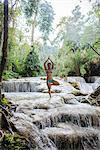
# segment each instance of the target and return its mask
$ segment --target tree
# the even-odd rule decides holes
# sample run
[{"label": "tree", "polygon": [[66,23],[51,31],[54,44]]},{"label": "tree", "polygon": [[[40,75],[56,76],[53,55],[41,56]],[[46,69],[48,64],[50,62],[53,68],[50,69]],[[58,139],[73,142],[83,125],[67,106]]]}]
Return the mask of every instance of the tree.
[{"label": "tree", "polygon": [[24,5],[22,5],[24,13],[26,17],[27,19],[28,17],[27,22],[30,23],[31,23],[32,27],[32,31],[31,35],[32,33],[31,39],[31,43],[34,43],[35,29],[38,26],[41,32],[42,32],[43,40],[45,40],[45,42],[48,38],[50,32],[52,28],[52,24],[54,17],[53,19],[54,13],[52,6],[48,3],[49,2],[38,0],[22,0],[22,4]]},{"label": "tree", "polygon": [[38,8],[39,6],[40,0],[22,0],[22,5],[23,11],[26,17],[27,19],[28,17],[28,22],[30,18],[31,22],[30,20],[32,28],[31,35],[31,43],[34,43],[34,37],[36,24],[38,12]]},{"label": "tree", "polygon": [[[0,2],[0,51],[2,49],[3,39],[3,12],[4,14],[3,10],[4,12],[3,8],[3,4],[4,3]],[[1,56],[1,51],[0,53],[0,58]]]},{"label": "tree", "polygon": [[28,76],[33,77],[31,76],[36,76],[40,73],[41,69],[39,58],[39,57],[36,52],[35,49],[35,48],[33,45],[32,48],[28,55],[27,55],[25,63],[25,65],[24,69],[25,67],[24,72],[24,76]]},{"label": "tree", "polygon": [[40,6],[39,13],[39,19],[38,20],[39,24],[39,28],[42,33],[42,35],[44,42],[46,42],[48,38],[48,36],[50,32],[51,30],[52,32],[52,23],[54,19],[53,15],[54,17],[54,12],[51,5],[49,3],[45,2],[46,3],[42,3]]},{"label": "tree", "polygon": [[16,39],[17,39],[16,34],[18,35],[19,33],[18,34],[17,23],[17,17],[19,17],[21,13],[20,9],[19,0],[9,0],[9,15],[8,13],[9,17],[9,29],[8,36],[9,34],[8,45],[8,54],[7,65],[6,70],[8,70],[12,71],[12,66],[13,60],[15,59],[14,57],[15,52],[16,54],[16,50],[18,50],[18,46],[19,44]]},{"label": "tree", "polygon": [[4,25],[3,40],[2,55],[1,59],[0,68],[0,101],[1,99],[1,92],[2,78],[3,71],[4,71],[7,60],[7,50],[8,36],[8,0],[4,0]]}]

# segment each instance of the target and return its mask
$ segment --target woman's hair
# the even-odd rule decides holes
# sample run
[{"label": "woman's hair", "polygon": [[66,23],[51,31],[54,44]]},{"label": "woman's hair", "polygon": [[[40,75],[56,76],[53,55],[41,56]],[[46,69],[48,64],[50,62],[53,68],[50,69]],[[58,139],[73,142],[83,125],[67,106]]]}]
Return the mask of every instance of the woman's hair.
[{"label": "woman's hair", "polygon": [[48,64],[47,62],[47,65],[51,65],[50,61]]}]

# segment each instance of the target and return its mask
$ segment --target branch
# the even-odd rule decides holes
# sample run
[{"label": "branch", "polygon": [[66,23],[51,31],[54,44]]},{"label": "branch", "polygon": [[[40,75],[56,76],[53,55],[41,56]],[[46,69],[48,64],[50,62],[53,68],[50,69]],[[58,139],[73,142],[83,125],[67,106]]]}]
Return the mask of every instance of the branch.
[{"label": "branch", "polygon": [[2,124],[3,128],[7,129],[11,132],[10,133],[14,135],[14,131],[13,133],[12,128],[9,121],[4,112],[0,111],[1,114],[2,112]]},{"label": "branch", "polygon": [[11,7],[12,10],[16,4],[19,0],[15,0],[15,2]]},{"label": "branch", "polygon": [[89,43],[87,43],[94,52],[100,56],[100,52],[99,54]]},{"label": "branch", "polygon": [[0,136],[0,142],[2,140],[4,136],[4,132],[1,130],[0,129],[0,134],[1,138]]},{"label": "branch", "polygon": [[13,10],[14,6],[16,5],[19,0],[15,0],[14,4],[11,4],[11,11],[9,17],[9,21],[11,21],[12,14],[14,13]]},{"label": "branch", "polygon": [[1,105],[0,104],[0,108],[2,108],[2,110],[6,113],[4,114],[12,116],[8,111],[6,108]]}]

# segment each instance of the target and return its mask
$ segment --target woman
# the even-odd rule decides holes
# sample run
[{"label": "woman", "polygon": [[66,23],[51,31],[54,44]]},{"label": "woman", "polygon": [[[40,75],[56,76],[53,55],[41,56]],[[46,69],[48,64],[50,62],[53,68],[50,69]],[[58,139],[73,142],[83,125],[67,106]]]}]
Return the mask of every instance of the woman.
[{"label": "woman", "polygon": [[51,85],[59,85],[59,83],[57,81],[53,80],[52,76],[52,72],[54,68],[54,64],[50,58],[48,58],[44,63],[44,68],[46,72],[47,76],[47,82],[48,92],[50,96],[51,99]]}]

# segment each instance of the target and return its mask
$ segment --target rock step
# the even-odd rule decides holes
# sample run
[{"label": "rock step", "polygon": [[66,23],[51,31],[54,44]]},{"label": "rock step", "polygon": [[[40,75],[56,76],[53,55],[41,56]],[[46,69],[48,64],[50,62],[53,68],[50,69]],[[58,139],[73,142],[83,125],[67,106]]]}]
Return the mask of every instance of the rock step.
[{"label": "rock step", "polygon": [[83,114],[81,111],[81,110],[79,110],[80,112],[77,115],[76,113],[75,115],[76,109],[74,113],[70,111],[71,112],[66,112],[69,111],[67,108],[69,107],[66,107],[66,111],[65,111],[62,106],[62,111],[58,111],[58,113],[56,108],[54,112],[54,110],[49,110],[49,112],[47,112],[41,109],[42,110],[38,109],[33,110],[33,123],[37,125],[38,127],[38,128],[42,129],[46,127],[53,127],[59,122],[67,122],[65,121],[72,122],[74,124],[75,124],[81,127],[85,127],[98,126],[99,128],[100,124],[100,118],[99,114],[89,113]]},{"label": "rock step", "polygon": [[[43,92],[43,93],[47,91],[48,90],[46,82],[46,80],[42,80],[38,78],[38,79],[36,78],[31,79],[33,80],[24,79],[20,80],[20,79],[5,81],[2,82],[2,91],[5,92]],[[57,93],[63,92],[68,93],[70,93],[74,90],[76,89],[69,83],[59,80],[56,80],[61,84],[58,86],[53,86],[52,89]]]},{"label": "rock step", "polygon": [[92,128],[85,128],[79,127],[73,124],[65,123],[60,123],[55,127],[51,127],[43,129],[42,131],[47,134],[50,139],[54,142],[58,149],[59,150],[99,150],[100,148],[100,138],[99,140],[100,134],[100,127],[99,129],[95,128],[97,129],[90,127]]},{"label": "rock step", "polygon": [[[30,117],[34,124],[35,124],[39,127],[38,128],[52,127],[59,122],[67,122],[65,121],[71,122],[75,124],[83,127],[94,126],[100,126],[100,108],[96,106],[92,106],[88,104],[84,104],[80,103],[76,104],[65,104],[63,99],[61,95],[54,94],[50,100],[49,97],[47,93],[40,93],[36,92],[34,93],[5,93],[5,96],[12,102],[13,102],[18,105],[16,112],[21,116],[26,115],[29,117]],[[71,96],[70,94],[68,95],[62,95],[68,98],[69,96],[69,101]]]},{"label": "rock step", "polygon": [[[32,77],[30,78],[13,79],[11,79],[7,81],[3,81],[2,84],[2,91],[5,92],[43,92],[47,91],[47,87],[45,78],[47,77]],[[72,93],[72,92],[76,93],[76,92],[81,95],[82,93],[82,95],[86,95],[92,93],[99,85],[99,81],[95,82],[97,83],[90,84],[85,82],[84,78],[80,77],[67,77],[67,80],[62,79],[58,77],[54,77],[54,79],[58,81],[61,84],[58,86],[52,86],[53,91],[55,91],[57,93],[62,93],[60,92],[68,93]],[[75,90],[77,89],[73,87],[76,87],[80,90]],[[76,84],[78,86],[76,86],[72,84]]]}]

